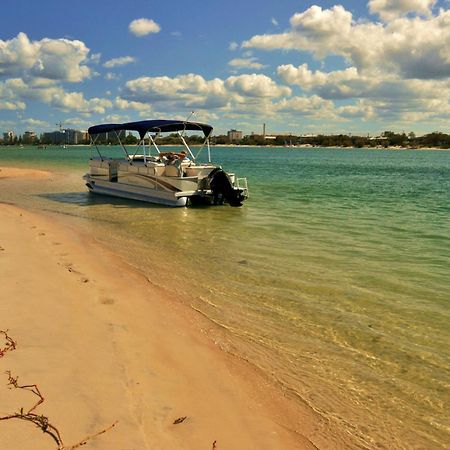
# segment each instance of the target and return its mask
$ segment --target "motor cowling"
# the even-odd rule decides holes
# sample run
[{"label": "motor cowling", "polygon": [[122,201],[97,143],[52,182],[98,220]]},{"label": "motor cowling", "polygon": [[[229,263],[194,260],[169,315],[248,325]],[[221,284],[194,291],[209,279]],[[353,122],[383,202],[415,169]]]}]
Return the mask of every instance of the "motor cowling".
[{"label": "motor cowling", "polygon": [[242,202],[244,198],[241,190],[235,188],[232,183],[227,173],[220,168],[216,168],[208,175],[210,187],[212,191],[213,195],[213,203],[217,205],[226,202],[231,206],[236,207],[242,206]]}]

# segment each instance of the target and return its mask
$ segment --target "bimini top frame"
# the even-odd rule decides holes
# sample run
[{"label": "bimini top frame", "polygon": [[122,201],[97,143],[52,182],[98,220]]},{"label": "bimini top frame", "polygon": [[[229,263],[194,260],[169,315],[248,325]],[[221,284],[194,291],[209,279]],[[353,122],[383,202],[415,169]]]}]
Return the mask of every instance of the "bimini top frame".
[{"label": "bimini top frame", "polygon": [[[118,131],[135,131],[139,133],[140,137],[140,141],[138,145],[142,144],[145,151],[145,136],[150,132],[156,133],[155,139],[161,133],[168,132],[178,132],[180,139],[194,161],[196,158],[192,153],[183,136],[186,131],[202,131],[205,137],[205,142],[197,154],[197,158],[206,143],[208,150],[208,159],[210,163],[210,154],[209,137],[212,133],[213,127],[207,124],[196,122],[192,122],[172,120],[144,120],[146,121],[131,122],[120,124],[102,124],[93,126],[88,129],[88,132],[91,137],[92,142],[95,146],[101,158],[103,159],[95,143],[96,139],[92,136],[105,133],[114,132],[127,156],[128,159],[132,159],[121,141],[120,142]],[[149,139],[160,154],[159,149],[156,144],[155,140],[149,133],[148,135]]]}]

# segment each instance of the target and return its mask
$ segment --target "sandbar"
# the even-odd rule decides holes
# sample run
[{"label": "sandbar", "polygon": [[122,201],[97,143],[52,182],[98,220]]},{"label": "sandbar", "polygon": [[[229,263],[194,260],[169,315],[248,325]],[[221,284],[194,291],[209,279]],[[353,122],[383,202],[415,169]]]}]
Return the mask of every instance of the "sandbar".
[{"label": "sandbar", "polygon": [[15,178],[19,177],[36,178],[48,178],[51,174],[50,172],[42,170],[32,169],[26,168],[4,167],[0,167],[0,178]]},{"label": "sandbar", "polygon": [[[106,248],[57,215],[26,210],[16,205],[0,203],[0,328],[17,341],[17,349],[0,357],[0,416],[31,407],[36,399],[28,392],[8,389],[5,371],[9,370],[23,384],[37,384],[45,399],[35,412],[45,415],[60,432],[65,445],[73,444],[117,422],[115,427],[92,440],[84,448],[116,450],[201,449],[209,450],[316,449],[317,441],[326,440],[326,429],[305,409],[300,415],[297,404],[249,364],[222,351],[205,333],[204,318],[155,285]],[[0,449],[41,450],[57,448],[51,438],[33,425],[24,421],[12,419],[0,422]],[[2,168],[1,175],[12,176],[13,170]],[[47,176],[38,171],[35,176]]]}]

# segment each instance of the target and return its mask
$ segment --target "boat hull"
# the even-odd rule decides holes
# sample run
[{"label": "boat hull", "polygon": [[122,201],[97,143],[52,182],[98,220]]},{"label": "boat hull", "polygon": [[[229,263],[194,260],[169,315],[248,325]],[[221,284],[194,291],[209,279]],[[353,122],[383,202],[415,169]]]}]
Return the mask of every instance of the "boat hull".
[{"label": "boat hull", "polygon": [[123,183],[99,179],[87,174],[83,177],[86,181],[86,185],[90,192],[97,194],[105,195],[129,199],[151,203],[175,207],[182,207],[187,205],[187,197],[176,197],[174,192],[158,190],[140,186],[135,186]]}]

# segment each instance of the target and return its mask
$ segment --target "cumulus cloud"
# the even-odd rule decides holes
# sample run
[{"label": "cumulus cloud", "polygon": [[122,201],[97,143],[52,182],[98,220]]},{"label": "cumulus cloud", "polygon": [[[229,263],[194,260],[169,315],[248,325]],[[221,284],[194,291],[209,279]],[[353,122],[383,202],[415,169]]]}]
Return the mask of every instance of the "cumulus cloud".
[{"label": "cumulus cloud", "polygon": [[61,89],[56,89],[50,93],[50,97],[49,104],[52,106],[65,111],[75,111],[86,114],[96,113],[103,114],[108,107],[112,107],[112,103],[110,100],[98,98],[85,99],[83,93],[79,92],[66,92]]},{"label": "cumulus cloud", "polygon": [[160,25],[151,19],[144,18],[140,18],[132,21],[129,25],[129,31],[136,36],[141,37],[153,33],[158,33],[161,29]]},{"label": "cumulus cloud", "polygon": [[251,57],[249,58],[235,58],[229,61],[228,64],[232,67],[240,69],[255,69],[257,70],[262,68],[265,67],[263,64],[259,63],[256,57]]},{"label": "cumulus cloud", "polygon": [[313,72],[309,69],[307,64],[303,64],[297,67],[290,64],[277,67],[277,73],[286,83],[299,86],[303,91],[313,91],[323,98],[330,99],[341,99],[359,97],[367,95],[380,81],[375,77],[361,76],[355,67],[351,67],[340,71],[325,72],[317,70]]},{"label": "cumulus cloud", "polygon": [[278,99],[291,94],[291,88],[279,85],[269,77],[261,74],[244,74],[237,76],[231,76],[223,80],[218,78],[208,80],[199,75],[193,74],[187,74],[174,77],[141,77],[127,82],[121,93],[120,99],[116,99],[116,106],[125,109],[139,109],[141,104],[150,105],[156,110],[161,111],[172,112],[191,110],[207,110],[214,114],[232,111],[237,114],[273,114],[273,102]]},{"label": "cumulus cloud", "polygon": [[136,61],[136,58],[130,56],[126,56],[124,57],[120,57],[111,59],[105,62],[103,65],[106,68],[112,68],[120,66],[123,66],[132,63]]},{"label": "cumulus cloud", "polygon": [[182,104],[191,107],[220,107],[225,105],[228,101],[223,81],[219,79],[205,80],[202,76],[194,74],[187,74],[171,78],[166,76],[156,77],[142,77],[127,82],[122,97],[127,100],[143,102],[164,102],[168,104]]},{"label": "cumulus cloud", "polygon": [[[19,106],[25,101],[37,101],[48,105],[52,107],[66,111],[74,111],[85,114],[98,113],[104,113],[106,109],[112,106],[112,102],[107,99],[96,98],[86,99],[82,92],[67,92],[60,86],[49,85],[38,86],[28,85],[22,78],[9,79],[4,82],[0,83],[0,102],[10,103],[14,103]],[[15,108],[19,110],[24,108]]]},{"label": "cumulus cloud", "polygon": [[20,101],[12,101],[4,100],[0,99],[0,110],[23,110],[26,108],[26,104],[24,102]]},{"label": "cumulus cloud", "polygon": [[142,111],[147,111],[151,110],[151,105],[144,103],[136,101],[129,101],[119,97],[116,97],[114,104],[118,109],[123,110],[129,109],[133,110]]},{"label": "cumulus cloud", "polygon": [[240,95],[245,97],[260,98],[273,98],[291,94],[291,90],[289,87],[279,86],[270,78],[262,74],[244,74],[242,75],[229,77],[225,82],[225,86],[232,92],[238,93]]},{"label": "cumulus cloud", "polygon": [[274,105],[275,112],[287,113],[302,116],[309,116],[317,118],[336,118],[334,111],[334,106],[333,102],[326,100],[314,95],[309,97],[303,96],[304,97],[299,96],[283,99]]},{"label": "cumulus cloud", "polygon": [[229,50],[234,51],[238,49],[239,48],[239,44],[233,41],[229,45]]},{"label": "cumulus cloud", "polygon": [[43,78],[56,81],[71,82],[79,82],[91,76],[91,69],[87,66],[89,50],[84,43],[78,40],[58,39],[51,39],[45,38],[39,41],[30,41],[27,35],[21,32],[14,38],[10,40],[0,40],[0,76],[22,76]]},{"label": "cumulus cloud", "polygon": [[402,78],[436,79],[450,76],[450,52],[448,44],[450,40],[450,11],[440,10],[437,16],[426,18],[419,17],[409,18],[400,18],[386,24],[355,21],[351,13],[341,6],[336,6],[325,10],[318,6],[313,6],[304,12],[296,14],[290,18],[291,29],[283,33],[268,35],[256,35],[243,43],[243,48],[257,48],[265,50],[288,49],[311,52],[318,60],[330,55],[342,56],[349,65],[356,67],[359,73],[374,73],[395,74]]},{"label": "cumulus cloud", "polygon": [[427,16],[431,15],[431,11],[437,0],[369,0],[368,6],[371,13],[374,14],[378,14],[384,21],[389,21],[408,13],[412,13],[421,14]]},{"label": "cumulus cloud", "polygon": [[121,78],[122,77],[118,74],[111,72],[107,72],[104,77],[105,79],[110,81],[111,80],[117,80]]},{"label": "cumulus cloud", "polygon": [[49,127],[50,125],[48,122],[40,119],[28,118],[24,118],[21,122],[27,125],[31,128],[36,128],[34,127],[42,128]]}]

